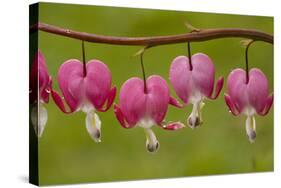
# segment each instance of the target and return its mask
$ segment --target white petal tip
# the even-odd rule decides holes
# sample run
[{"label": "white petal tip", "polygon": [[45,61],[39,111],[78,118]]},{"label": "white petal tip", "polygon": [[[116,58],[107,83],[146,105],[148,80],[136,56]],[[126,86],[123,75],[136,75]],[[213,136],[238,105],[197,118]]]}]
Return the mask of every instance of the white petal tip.
[{"label": "white petal tip", "polygon": [[197,128],[201,125],[202,125],[203,122],[201,121],[199,117],[194,117],[196,118],[192,117],[189,117],[187,123],[189,127],[193,129]]},{"label": "white petal tip", "polygon": [[151,153],[155,153],[159,149],[160,145],[154,133],[151,129],[145,129],[146,134],[147,138],[146,143],[146,147],[147,151]]},{"label": "white petal tip", "polygon": [[248,135],[248,136],[250,143],[254,143],[256,138],[256,132],[252,131],[254,132],[251,132],[251,135]]},{"label": "white petal tip", "polygon": [[158,151],[160,146],[159,142],[154,143],[152,146],[152,144],[148,144],[147,142],[146,146],[147,150],[149,153],[154,153]]}]

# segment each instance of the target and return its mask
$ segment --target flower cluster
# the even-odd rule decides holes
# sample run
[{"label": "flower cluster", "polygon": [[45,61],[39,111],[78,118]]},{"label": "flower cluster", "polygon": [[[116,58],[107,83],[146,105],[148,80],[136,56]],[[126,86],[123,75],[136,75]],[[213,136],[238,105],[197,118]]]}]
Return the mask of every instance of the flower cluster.
[{"label": "flower cluster", "polygon": [[[129,79],[122,85],[119,95],[119,104],[114,104],[114,112],[117,119],[123,128],[129,128],[140,127],[144,129],[146,134],[146,147],[149,152],[153,152],[157,151],[159,147],[159,143],[152,129],[155,124],[165,130],[177,130],[185,127],[184,124],[178,121],[172,121],[166,122],[165,118],[169,105],[182,108],[190,103],[194,106],[187,120],[187,125],[193,129],[203,123],[201,111],[204,105],[206,99],[217,99],[223,87],[224,80],[221,76],[215,84],[215,67],[210,57],[202,53],[198,53],[191,56],[178,56],[172,61],[169,73],[169,79],[177,95],[182,101],[183,105],[170,95],[169,88],[165,79],[158,75],[151,75],[148,79],[135,77]],[[30,77],[30,95],[31,103],[35,105],[31,113],[31,117],[32,123],[38,136],[42,135],[45,126],[47,122],[47,111],[44,105],[49,102],[50,93],[55,103],[63,113],[69,114],[81,111],[86,114],[85,125],[90,137],[96,142],[101,142],[101,122],[98,113],[107,111],[113,105],[117,91],[116,87],[112,85],[112,76],[110,71],[106,64],[99,60],[80,61],[76,59],[71,59],[64,62],[59,69],[57,79],[61,94],[52,88],[52,79],[48,72],[45,60],[41,52],[39,50],[33,62]],[[227,94],[225,94],[225,101],[230,110],[235,116],[243,113],[247,116],[246,123],[246,131],[250,141],[253,142],[256,136],[256,124],[254,115],[258,114],[263,116],[267,114],[271,107],[273,102],[273,95],[268,95],[268,82],[266,77],[261,70],[254,68],[248,73],[241,69],[235,69],[229,75],[227,81]]]}]

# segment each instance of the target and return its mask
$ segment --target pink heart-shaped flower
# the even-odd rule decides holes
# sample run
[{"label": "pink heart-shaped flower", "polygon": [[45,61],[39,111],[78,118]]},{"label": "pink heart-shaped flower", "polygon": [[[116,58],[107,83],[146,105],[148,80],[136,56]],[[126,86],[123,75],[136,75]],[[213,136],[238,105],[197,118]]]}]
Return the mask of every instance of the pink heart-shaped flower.
[{"label": "pink heart-shaped flower", "polygon": [[131,128],[137,125],[145,129],[148,136],[147,141],[147,147],[148,151],[156,151],[159,145],[159,144],[151,128],[152,126],[156,124],[165,129],[170,130],[174,130],[179,129],[184,127],[183,123],[178,122],[174,122],[166,124],[163,121],[165,117],[169,104],[180,107],[179,103],[174,99],[170,96],[168,87],[166,81],[162,77],[155,75],[148,77],[146,84],[146,89],[145,91],[144,81],[137,77],[131,78],[124,83],[121,88],[120,93],[120,100],[119,98],[120,107],[117,105],[114,106],[115,110],[115,114],[117,118],[121,125],[125,128]]},{"label": "pink heart-shaped flower", "polygon": [[248,83],[246,77],[246,72],[242,69],[235,69],[229,74],[227,84],[227,88],[228,94],[225,94],[225,101],[228,106],[230,111],[235,115],[239,115],[242,112],[247,115],[246,126],[247,133],[250,141],[253,142],[256,136],[255,129],[256,126],[254,116],[257,113],[262,116],[266,115],[269,111],[272,105],[273,101],[273,94],[271,95],[268,94],[268,82],[266,77],[260,69],[254,68],[249,71],[249,78]]},{"label": "pink heart-shaped flower", "polygon": [[54,100],[58,106],[62,111],[66,113],[70,113],[81,110],[87,114],[86,123],[87,129],[90,135],[95,141],[100,142],[101,133],[100,130],[100,122],[99,118],[95,112],[96,110],[102,112],[107,111],[113,103],[116,93],[116,87],[111,88],[111,73],[107,66],[102,62],[98,60],[91,60],[87,63],[85,67],[80,61],[75,59],[72,59],[65,62],[60,68],[58,72],[58,83],[63,95],[66,102],[70,108],[70,112],[66,110],[62,97],[60,97],[58,93],[52,90],[52,95]]},{"label": "pink heart-shaped flower", "polygon": [[202,104],[203,98],[215,99],[217,98],[223,86],[223,77],[220,77],[216,84],[216,89],[213,95],[215,75],[215,69],[212,60],[206,55],[202,53],[197,53],[191,57],[191,67],[190,65],[189,58],[185,56],[179,56],[174,59],[171,65],[170,70],[170,79],[171,83],[180,99],[187,105],[190,101],[193,105],[193,112],[189,118],[188,123],[192,128],[202,123],[200,119],[200,111]]},{"label": "pink heart-shaped flower", "polygon": [[44,104],[49,102],[49,96],[51,92],[52,82],[51,76],[49,75],[45,59],[42,53],[38,50],[35,56],[33,61],[32,66],[30,73],[30,104],[32,104],[31,115],[31,122],[34,128],[35,132],[38,137],[41,137],[45,128],[47,122],[48,116],[47,110],[44,106]]}]

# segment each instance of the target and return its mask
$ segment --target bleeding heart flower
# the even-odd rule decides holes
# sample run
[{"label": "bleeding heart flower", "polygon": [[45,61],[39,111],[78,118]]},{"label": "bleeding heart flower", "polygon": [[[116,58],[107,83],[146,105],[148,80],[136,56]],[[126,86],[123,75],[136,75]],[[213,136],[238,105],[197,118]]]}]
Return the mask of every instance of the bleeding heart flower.
[{"label": "bleeding heart flower", "polygon": [[[47,68],[43,54],[39,51],[38,51],[34,58],[33,63],[30,74],[30,103],[35,105],[31,110],[31,121],[33,125],[35,132],[38,137],[41,137],[43,133],[46,123],[47,123],[48,115],[46,108],[44,107],[44,103],[48,103],[49,101],[49,95],[51,91],[52,80],[48,72]],[[38,87],[38,83],[39,85],[39,90]]]},{"label": "bleeding heart flower", "polygon": [[175,130],[185,127],[182,123],[178,122],[174,122],[166,123],[163,121],[165,117],[168,107],[169,103],[177,107],[181,107],[179,103],[175,99],[170,96],[168,87],[165,80],[162,77],[155,75],[149,77],[145,84],[144,81],[137,77],[131,78],[124,83],[121,88],[119,101],[120,107],[118,105],[114,105],[114,111],[116,116],[122,127],[127,128],[131,128],[137,126],[144,128],[147,137],[146,146],[148,151],[152,152],[156,151],[159,147],[159,143],[154,133],[151,129],[153,125],[158,125],[162,128],[168,130]]},{"label": "bleeding heart flower", "polygon": [[63,95],[66,102],[70,108],[70,111],[67,111],[65,107],[62,99],[56,91],[52,91],[52,95],[54,100],[60,109],[65,113],[70,113],[80,111],[80,110],[86,113],[86,128],[92,139],[97,142],[101,142],[101,121],[95,111],[103,112],[107,111],[111,106],[114,100],[116,93],[116,87],[111,88],[111,72],[105,64],[98,60],[91,60],[84,66],[80,61],[75,59],[71,59],[62,64],[58,72],[58,83]]},{"label": "bleeding heart flower", "polygon": [[193,104],[193,108],[192,112],[189,117],[187,122],[192,129],[202,124],[201,110],[204,105],[203,100],[206,98],[213,99],[217,98],[223,86],[224,77],[220,77],[216,84],[216,89],[214,95],[212,96],[214,88],[215,73],[215,69],[212,60],[206,55],[202,53],[197,53],[191,57],[191,63],[189,62],[189,58],[185,56],[179,56],[174,59],[171,65],[170,70],[170,80],[179,98],[186,104],[191,103]]},{"label": "bleeding heart flower", "polygon": [[269,111],[272,105],[273,101],[273,94],[269,96],[268,93],[268,82],[266,77],[261,70],[256,68],[250,69],[248,82],[246,78],[246,72],[241,69],[236,69],[231,72],[228,77],[227,86],[228,94],[225,94],[225,101],[233,115],[238,115],[242,112],[247,116],[246,123],[246,132],[249,138],[250,143],[255,141],[256,135],[256,124],[254,116],[256,113],[262,116],[266,115]]}]

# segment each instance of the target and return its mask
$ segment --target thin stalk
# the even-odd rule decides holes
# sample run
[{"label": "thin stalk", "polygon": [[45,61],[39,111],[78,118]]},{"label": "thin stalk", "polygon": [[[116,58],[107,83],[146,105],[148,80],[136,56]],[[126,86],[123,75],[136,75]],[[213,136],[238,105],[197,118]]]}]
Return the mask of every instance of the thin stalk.
[{"label": "thin stalk", "polygon": [[250,45],[254,42],[256,41],[253,40],[249,42],[246,47],[245,54],[245,61],[246,65],[245,63],[246,75],[246,82],[248,85],[249,79],[249,68],[248,57],[248,53]]},{"label": "thin stalk", "polygon": [[140,60],[141,64],[142,74],[144,82],[144,93],[147,93],[147,89],[146,80],[145,70],[143,61],[143,57],[144,51],[140,54]]},{"label": "thin stalk", "polygon": [[194,70],[193,69],[191,57],[191,54],[192,56],[191,51],[190,42],[187,42],[187,46],[188,52],[189,63],[190,71]]},{"label": "thin stalk", "polygon": [[85,78],[87,74],[86,63],[85,56],[85,52],[84,41],[82,41],[82,52],[83,66],[83,75]]}]

